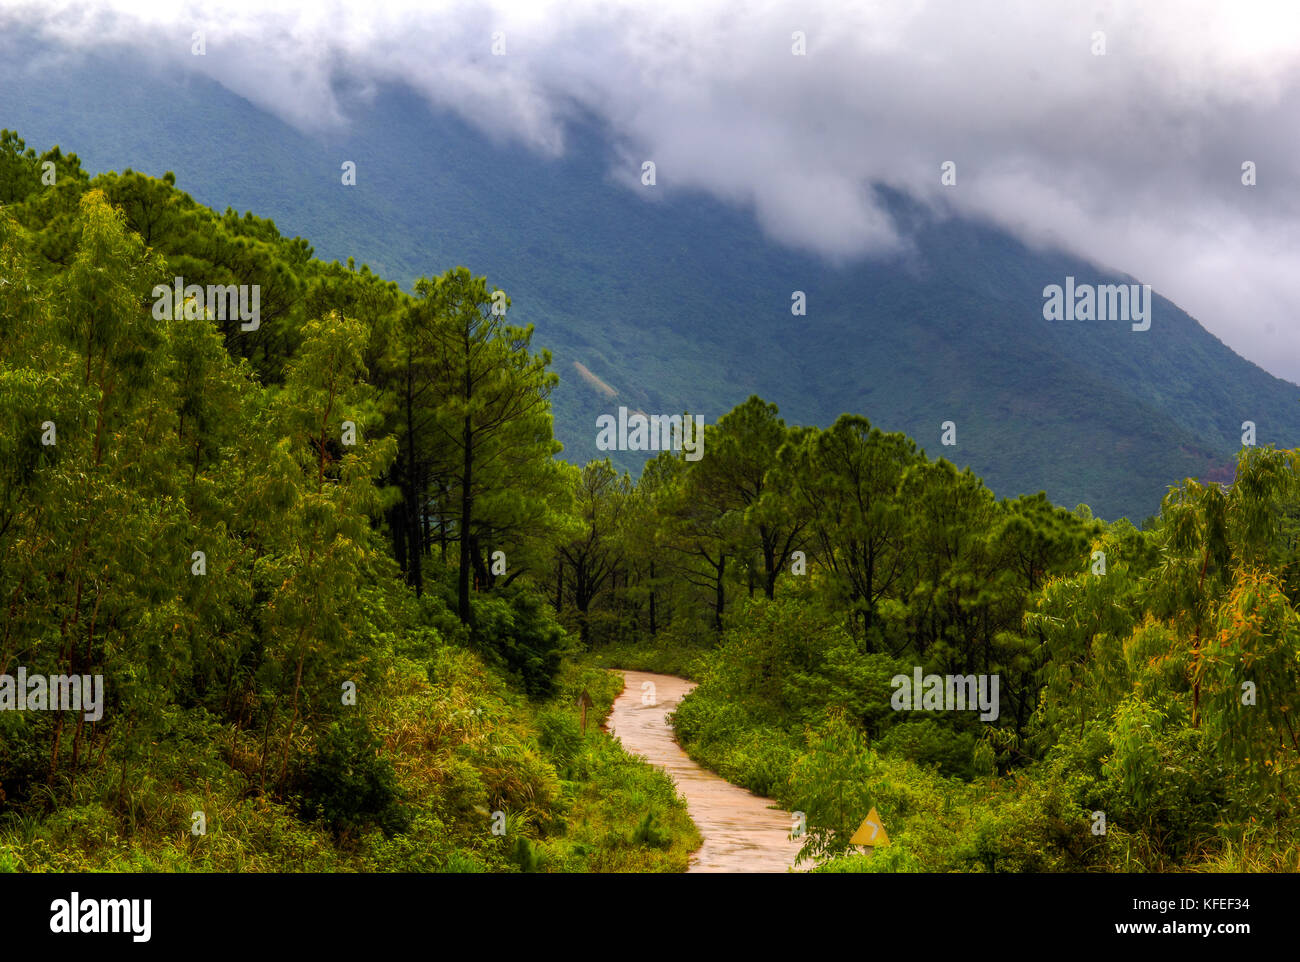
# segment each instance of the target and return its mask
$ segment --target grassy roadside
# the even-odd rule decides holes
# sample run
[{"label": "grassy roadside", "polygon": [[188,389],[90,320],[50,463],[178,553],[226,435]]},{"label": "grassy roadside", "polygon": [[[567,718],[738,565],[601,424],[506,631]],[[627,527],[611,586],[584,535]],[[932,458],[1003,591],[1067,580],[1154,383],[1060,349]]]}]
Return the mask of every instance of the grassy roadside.
[{"label": "grassy roadside", "polygon": [[696,647],[659,646],[623,643],[602,646],[582,656],[582,663],[602,668],[641,671],[672,675],[699,682],[703,678],[708,649]]},{"label": "grassy roadside", "polygon": [[[808,853],[820,863],[804,862],[798,867],[821,873],[973,872],[1300,872],[1300,836],[1294,826],[1252,824],[1242,827],[1222,825],[1201,835],[1177,863],[1151,847],[1135,814],[1111,805],[1114,815],[1104,836],[1094,835],[1078,801],[1090,786],[1078,773],[1087,767],[1091,747],[1080,743],[1071,754],[1061,752],[1023,771],[999,776],[954,777],[903,754],[916,745],[897,738],[871,742],[842,713],[827,705],[803,718],[774,718],[747,687],[731,683],[724,656],[706,660],[694,654],[689,663],[699,686],[682,701],[672,719],[676,741],[693,761],[724,779],[777,802],[783,809],[806,812],[811,835]],[[670,653],[612,647],[602,650],[602,661],[623,661],[622,666],[685,675]],[[879,809],[892,843],[865,856],[843,844],[871,808]]]},{"label": "grassy roadside", "polygon": [[[616,674],[588,665],[564,664],[554,697],[541,703],[527,701],[470,652],[446,646],[417,659],[397,658],[375,687],[362,693],[356,715],[343,725],[310,734],[299,749],[311,752],[310,783],[292,784],[283,792],[260,791],[254,776],[260,744],[210,717],[174,713],[131,779],[123,782],[108,767],[57,780],[28,806],[5,806],[0,785],[0,871],[118,872],[681,872],[701,839],[668,775],[625,752],[600,726],[623,684]],[[585,735],[581,730],[576,698],[585,688],[593,700]]]},{"label": "grassy roadside", "polygon": [[[685,872],[690,854],[703,842],[671,780],[662,770],[624,752],[615,739],[599,729],[624,686],[618,673],[590,664],[566,663],[558,681],[558,696],[539,717],[543,745],[548,746],[561,777],[567,780],[569,805],[564,836],[549,845],[557,871],[622,872]],[[594,703],[588,712],[586,737],[581,736],[577,698],[585,688]]]}]

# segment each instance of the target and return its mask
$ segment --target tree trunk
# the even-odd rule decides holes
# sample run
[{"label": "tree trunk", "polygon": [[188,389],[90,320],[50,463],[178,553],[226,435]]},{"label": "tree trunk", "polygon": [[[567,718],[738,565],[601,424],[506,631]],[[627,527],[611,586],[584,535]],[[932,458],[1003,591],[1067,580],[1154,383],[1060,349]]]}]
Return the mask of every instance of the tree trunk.
[{"label": "tree trunk", "polygon": [[654,564],[652,560],[649,565],[649,576],[651,584],[649,595],[649,630],[652,637],[656,634],[656,596],[654,588]]},{"label": "tree trunk", "polygon": [[[468,413],[464,418],[463,438],[462,491],[460,516],[458,590],[458,614],[463,624],[471,624],[470,590],[471,560],[471,544],[469,534],[472,517],[472,426]],[[468,365],[466,375],[466,389],[468,393]]]},{"label": "tree trunk", "polygon": [[422,556],[420,537],[417,484],[419,475],[416,462],[413,416],[413,377],[411,351],[408,347],[408,356],[405,399],[406,405],[407,460],[406,482],[407,496],[406,525],[408,573],[408,582],[415,588],[418,598],[422,593]]},{"label": "tree trunk", "polygon": [[715,600],[715,631],[720,634],[723,629],[723,613],[725,602],[725,566],[726,554],[720,554],[716,569],[717,574]]},{"label": "tree trunk", "polygon": [[778,574],[776,554],[775,534],[771,543],[765,543],[763,547],[765,570],[764,589],[766,598],[771,601],[774,597],[775,584]]}]

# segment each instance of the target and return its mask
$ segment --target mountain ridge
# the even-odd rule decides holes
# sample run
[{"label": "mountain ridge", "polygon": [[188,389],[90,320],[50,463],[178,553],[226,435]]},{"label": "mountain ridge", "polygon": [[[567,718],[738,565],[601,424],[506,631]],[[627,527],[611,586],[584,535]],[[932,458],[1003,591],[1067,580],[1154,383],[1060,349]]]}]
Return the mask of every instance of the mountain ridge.
[{"label": "mountain ridge", "polygon": [[[1044,490],[1060,504],[1089,503],[1099,516],[1140,518],[1156,511],[1166,486],[1189,476],[1222,480],[1240,443],[1242,421],[1256,421],[1259,444],[1300,445],[1299,388],[1241,357],[1155,290],[1151,331],[1133,333],[1126,322],[1043,321],[1043,287],[1073,276],[1081,283],[1136,282],[1057,249],[1035,247],[990,224],[947,217],[884,187],[873,188],[909,241],[901,253],[834,266],[768,240],[749,211],[674,184],[662,166],[652,202],[608,176],[614,156],[606,136],[589,118],[572,121],[561,158],[545,157],[484,134],[408,90],[390,87],[350,106],[354,124],[342,133],[304,135],[208,79],[158,74],[156,84],[142,89],[138,64],[92,55],[61,70],[56,83],[33,85],[11,58],[0,79],[23,100],[0,102],[0,125],[16,129],[37,149],[56,144],[78,153],[87,169],[175,170],[178,186],[217,210],[230,206],[273,219],[285,234],[305,236],[325,261],[352,257],[402,284],[462,262],[510,294],[515,321],[537,324],[536,344],[551,349],[562,382],[555,395],[556,432],[570,461],[596,459],[596,418],[621,404],[655,413],[702,412],[710,423],[752,393],[777,403],[788,422],[828,424],[845,411],[863,414],[883,429],[905,431],[930,453],[972,468],[1002,497]],[[344,159],[358,163],[357,187],[342,187],[339,168]],[[807,293],[808,317],[790,315],[791,293]],[[939,444],[944,421],[957,423],[957,447]],[[641,457],[619,451],[614,463],[637,472]],[[607,398],[575,365],[619,393]]]}]

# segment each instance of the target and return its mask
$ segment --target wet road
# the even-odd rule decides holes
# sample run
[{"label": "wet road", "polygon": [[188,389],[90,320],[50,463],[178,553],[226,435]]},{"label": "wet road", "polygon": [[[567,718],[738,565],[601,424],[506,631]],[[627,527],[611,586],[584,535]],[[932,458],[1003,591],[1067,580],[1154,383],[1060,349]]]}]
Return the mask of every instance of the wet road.
[{"label": "wet road", "polygon": [[689,872],[784,872],[793,865],[801,843],[788,838],[793,822],[790,813],[768,807],[773,802],[731,784],[692,761],[676,743],[666,717],[696,684],[679,677],[625,670],[625,690],[614,702],[606,728],[621,741],[624,749],[667,771],[687,801],[689,813],[704,839],[703,845],[691,856]]}]

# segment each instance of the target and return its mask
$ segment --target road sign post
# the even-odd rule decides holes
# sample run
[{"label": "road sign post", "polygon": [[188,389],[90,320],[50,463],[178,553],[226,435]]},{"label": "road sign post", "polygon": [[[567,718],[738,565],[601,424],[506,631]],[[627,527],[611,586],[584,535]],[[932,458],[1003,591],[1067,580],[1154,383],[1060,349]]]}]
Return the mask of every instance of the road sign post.
[{"label": "road sign post", "polygon": [[867,848],[868,852],[873,851],[875,846],[884,846],[890,844],[888,836],[876,808],[872,807],[869,813],[851,838],[851,843],[858,846]]}]

